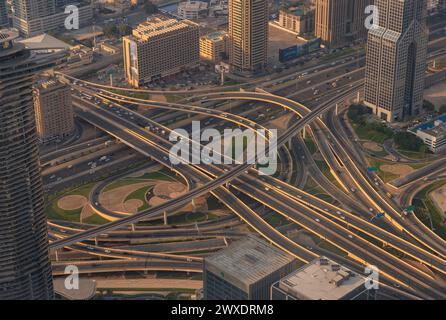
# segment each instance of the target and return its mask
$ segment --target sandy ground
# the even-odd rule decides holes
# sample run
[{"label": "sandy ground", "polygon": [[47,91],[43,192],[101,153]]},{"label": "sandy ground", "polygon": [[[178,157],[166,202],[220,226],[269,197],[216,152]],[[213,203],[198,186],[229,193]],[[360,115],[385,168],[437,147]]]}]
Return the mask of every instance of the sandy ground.
[{"label": "sandy ground", "polygon": [[85,221],[84,220],[93,215],[96,214],[93,210],[89,201],[89,203],[84,206],[81,212],[80,217],[80,221],[81,223]]},{"label": "sandy ground", "polygon": [[58,200],[57,205],[57,206],[63,210],[76,210],[82,208],[88,201],[86,197],[79,195],[70,195],[62,197]]},{"label": "sandy ground", "polygon": [[123,204],[123,206],[126,212],[129,212],[134,214],[138,212],[138,208],[144,205],[143,201],[142,201],[138,199],[130,199]]},{"label": "sandy ground", "polygon": [[98,289],[119,288],[131,288],[135,289],[140,288],[144,289],[161,288],[177,288],[198,289],[202,288],[203,284],[202,280],[176,279],[96,279],[96,285]]},{"label": "sandy ground", "polygon": [[86,197],[79,195],[69,195],[59,199],[57,203],[57,206],[63,210],[76,210],[82,208],[80,215],[79,221],[82,222],[87,218],[95,214],[90,205],[90,203]]},{"label": "sandy ground", "polygon": [[[187,187],[183,184],[179,182],[162,182],[154,186],[153,192],[154,196],[149,199],[149,206],[155,206],[160,205],[171,199],[178,197],[187,192]],[[204,212],[207,211],[207,203],[206,198],[202,197],[194,199],[194,205],[190,204],[182,208],[181,211],[200,211]]]},{"label": "sandy ground", "polygon": [[386,164],[385,165],[381,165],[380,168],[382,171],[398,175],[406,175],[413,171],[414,171],[414,169],[408,165],[400,164],[394,164],[390,165]]},{"label": "sandy ground", "polygon": [[293,114],[289,113],[270,121],[268,126],[265,127],[270,128],[270,126],[271,126],[276,129],[277,129],[279,137],[281,133],[282,133],[287,129],[287,125],[292,117],[293,117]]},{"label": "sandy ground", "polygon": [[167,99],[165,95],[159,94],[152,94],[151,96],[151,100],[153,100],[163,102],[167,102]]},{"label": "sandy ground", "polygon": [[124,202],[127,197],[133,192],[139,189],[152,184],[152,182],[140,182],[142,183],[137,183],[125,186],[119,187],[103,193],[99,197],[99,201],[106,209],[123,213],[127,213],[131,214],[134,213],[131,205],[128,206],[131,208],[127,208]]},{"label": "sandy ground", "polygon": [[363,147],[371,151],[378,152],[382,151],[384,149],[375,142],[365,142],[364,144],[363,142]]},{"label": "sandy ground", "polygon": [[156,184],[156,185],[153,190],[153,194],[156,196],[163,197],[175,198],[183,194],[187,191],[187,187],[181,183],[179,182],[163,182]]},{"label": "sandy ground", "polygon": [[437,109],[438,110],[441,105],[446,104],[446,82],[442,82],[424,91],[424,98],[429,101],[433,103]]},{"label": "sandy ground", "polygon": [[429,196],[432,200],[436,206],[445,217],[446,215],[446,185],[443,185],[443,186],[433,191],[429,194]]}]

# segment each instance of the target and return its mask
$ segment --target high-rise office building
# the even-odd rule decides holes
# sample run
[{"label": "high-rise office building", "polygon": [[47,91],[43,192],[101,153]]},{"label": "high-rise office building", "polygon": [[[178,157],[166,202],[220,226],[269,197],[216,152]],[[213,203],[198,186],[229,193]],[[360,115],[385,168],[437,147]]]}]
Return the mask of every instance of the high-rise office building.
[{"label": "high-rise office building", "polygon": [[316,0],[315,25],[315,35],[320,38],[325,45],[332,47],[342,46],[348,42],[350,43],[355,40],[361,39],[365,39],[367,34],[367,30],[365,26],[365,21],[366,17],[365,10],[367,6],[373,2],[373,0]]},{"label": "high-rise office building", "polygon": [[228,248],[221,250],[214,254],[205,258],[204,265],[204,300],[230,300],[234,299],[243,300],[269,300],[271,285],[297,268],[297,262],[296,258],[254,236],[249,236],[231,244]]},{"label": "high-rise office building", "polygon": [[230,63],[235,70],[253,72],[261,70],[266,66],[267,62],[268,38],[268,0],[229,0],[228,5],[228,24],[229,46],[229,57]]},{"label": "high-rise office building", "polygon": [[[65,21],[72,12],[65,13],[66,5],[74,3],[72,0],[13,0],[13,7],[14,11],[13,20],[13,26],[20,31],[21,35],[27,37],[31,37],[53,30],[65,27]],[[93,11],[91,3],[87,1],[76,1],[76,6],[78,10],[79,27],[89,24],[92,20],[93,16]]]},{"label": "high-rise office building", "polygon": [[43,61],[33,55],[21,44],[12,42],[18,37],[18,32],[8,29],[2,29],[0,33],[0,121],[1,125],[0,138],[0,299],[51,299],[53,295],[51,267],[48,252],[48,244],[46,218],[44,208],[43,190],[40,169],[36,129],[34,116],[32,86],[34,73],[55,63],[54,56]]},{"label": "high-rise office building", "polygon": [[8,11],[7,7],[6,0],[0,0],[0,28],[5,27],[6,27],[9,25],[8,16]]},{"label": "high-rise office building", "polygon": [[70,135],[74,132],[75,129],[70,87],[53,78],[45,79],[47,78],[41,80],[34,90],[34,105],[37,131],[39,138],[43,143],[54,139],[61,139]]},{"label": "high-rise office building", "polygon": [[410,116],[418,114],[422,111],[424,83],[426,64],[428,33],[426,22],[426,0],[374,0],[379,12],[379,20],[369,32],[367,44],[367,57],[365,91],[365,104],[372,109],[374,114],[388,122],[400,121]]},{"label": "high-rise office building", "polygon": [[128,83],[135,87],[151,82],[152,80],[168,76],[198,65],[200,57],[199,52],[199,28],[197,24],[188,20],[178,20],[159,16],[142,23],[132,31],[132,35],[123,38],[124,69]]}]

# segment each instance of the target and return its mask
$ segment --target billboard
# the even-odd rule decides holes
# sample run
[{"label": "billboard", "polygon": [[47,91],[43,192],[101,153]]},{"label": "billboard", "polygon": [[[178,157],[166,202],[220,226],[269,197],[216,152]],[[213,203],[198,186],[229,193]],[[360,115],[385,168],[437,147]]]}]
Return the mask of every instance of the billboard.
[{"label": "billboard", "polygon": [[298,57],[298,48],[297,46],[293,46],[283,49],[279,49],[279,61],[282,62],[288,61],[294,59]]},{"label": "billboard", "polygon": [[322,39],[318,38],[309,41],[301,45],[297,45],[293,46],[283,49],[279,49],[279,61],[283,63],[297,58],[320,49],[321,44],[321,40]]},{"label": "billboard", "polygon": [[308,48],[308,53],[310,53],[320,49],[321,45],[321,40],[320,38],[316,38],[316,39],[311,40],[306,43],[306,44]]}]

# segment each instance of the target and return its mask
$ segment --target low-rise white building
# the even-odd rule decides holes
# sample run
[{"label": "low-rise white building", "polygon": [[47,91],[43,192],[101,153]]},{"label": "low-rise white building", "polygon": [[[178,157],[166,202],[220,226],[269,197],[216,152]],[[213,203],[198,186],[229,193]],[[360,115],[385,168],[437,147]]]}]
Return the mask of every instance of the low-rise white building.
[{"label": "low-rise white building", "polygon": [[182,2],[178,4],[178,7],[177,12],[178,16],[184,19],[195,20],[202,16],[204,17],[207,16],[208,10],[208,4],[207,2],[197,1],[185,1],[187,2]]},{"label": "low-rise white building", "polygon": [[417,126],[408,131],[412,133],[419,137],[428,146],[429,150],[435,153],[441,152],[446,149],[446,115],[442,115],[431,121]]}]

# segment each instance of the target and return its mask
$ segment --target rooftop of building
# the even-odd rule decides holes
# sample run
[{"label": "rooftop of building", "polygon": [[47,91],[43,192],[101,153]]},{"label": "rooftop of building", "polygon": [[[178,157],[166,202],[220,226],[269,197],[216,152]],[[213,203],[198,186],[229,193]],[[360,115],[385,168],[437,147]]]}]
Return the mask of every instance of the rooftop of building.
[{"label": "rooftop of building", "polygon": [[45,33],[45,34],[40,35],[22,40],[21,39],[20,43],[24,44],[26,48],[33,50],[41,50],[50,49],[54,50],[55,49],[64,50],[68,50],[70,49],[70,45],[50,35]]},{"label": "rooftop of building", "polygon": [[418,133],[416,132],[421,131],[432,136],[436,136],[443,135],[446,133],[446,114],[442,114],[428,121],[418,125],[408,130],[413,132],[414,133]]},{"label": "rooftop of building", "polygon": [[303,2],[305,3],[297,3],[285,5],[283,5],[280,9],[285,12],[298,16],[302,16],[309,13],[309,12],[314,10],[314,6],[310,4],[312,3],[307,3]]},{"label": "rooftop of building", "polygon": [[295,260],[294,257],[275,247],[269,244],[263,240],[255,236],[251,235],[233,243],[226,248],[210,256],[205,258],[205,264],[214,266],[225,275],[229,275],[242,281],[247,284],[255,283],[270,274]]},{"label": "rooftop of building", "polygon": [[36,87],[37,88],[46,90],[56,88],[63,85],[63,83],[59,81],[56,77],[52,76],[43,76],[37,80]]},{"label": "rooftop of building", "polygon": [[193,26],[198,28],[198,25],[191,21],[187,20],[179,20],[160,15],[156,15],[150,19],[138,25],[133,31],[132,36],[128,36],[131,38],[133,37],[136,40],[144,41],[148,40],[152,37],[168,33],[186,28]]},{"label": "rooftop of building", "polygon": [[358,288],[364,285],[364,278],[360,276],[348,269],[325,257],[320,257],[311,262],[280,280],[278,283],[279,288],[291,295],[299,299],[316,300],[339,300]]},{"label": "rooftop of building", "polygon": [[216,32],[212,32],[201,37],[203,38],[214,41],[221,40],[226,36],[227,36],[227,32],[223,31],[214,31]]},{"label": "rooftop of building", "polygon": [[208,4],[207,2],[199,1],[187,1],[183,2],[180,2],[178,5],[179,8],[189,10],[203,10],[208,8]]},{"label": "rooftop of building", "polygon": [[438,124],[438,125],[431,129],[425,130],[424,132],[429,135],[437,138],[446,135],[446,123],[444,122],[442,122]]},{"label": "rooftop of building", "polygon": [[19,33],[18,30],[10,28],[3,28],[5,29],[0,29],[0,44],[2,44],[16,39],[19,37]]}]

